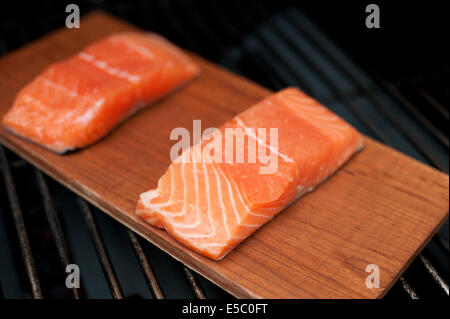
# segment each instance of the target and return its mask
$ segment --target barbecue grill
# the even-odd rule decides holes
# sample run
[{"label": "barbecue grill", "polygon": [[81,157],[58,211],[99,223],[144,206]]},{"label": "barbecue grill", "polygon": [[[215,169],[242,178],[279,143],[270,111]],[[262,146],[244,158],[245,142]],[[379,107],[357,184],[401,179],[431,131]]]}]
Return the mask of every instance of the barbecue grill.
[{"label": "barbecue grill", "polygon": [[[300,8],[288,1],[266,2],[249,1],[80,1],[81,14],[100,8],[145,29],[160,33],[175,43],[274,90],[289,86],[297,86],[329,107],[365,134],[448,174],[448,126],[449,68],[447,62],[432,52],[417,66],[419,71],[413,76],[402,77],[391,70],[374,68],[363,56],[352,56],[352,49],[331,40],[330,34],[319,26],[324,24],[316,10]],[[0,145],[0,169],[3,181],[0,187],[0,298],[233,298],[229,294],[195,273],[98,210]],[[448,298],[448,221],[384,298]],[[5,54],[63,25],[66,17],[65,4],[44,1],[27,8],[13,8],[0,12],[0,54]],[[82,269],[81,288],[66,289],[66,266],[75,263]]]}]

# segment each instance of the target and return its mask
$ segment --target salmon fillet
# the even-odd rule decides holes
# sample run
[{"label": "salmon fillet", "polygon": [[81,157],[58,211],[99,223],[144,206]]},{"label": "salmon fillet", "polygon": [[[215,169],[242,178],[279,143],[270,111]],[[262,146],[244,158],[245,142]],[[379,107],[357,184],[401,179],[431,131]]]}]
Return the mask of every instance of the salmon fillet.
[{"label": "salmon fillet", "polygon": [[[186,246],[212,259],[219,260],[259,228],[270,220],[287,206],[330,176],[356,152],[363,147],[363,138],[355,129],[329,110],[297,89],[288,88],[267,98],[246,110],[208,135],[200,142],[185,151],[171,164],[166,172],[159,180],[156,188],[141,194],[137,205],[136,214],[151,225],[164,229],[173,237]],[[262,151],[267,154],[272,152],[278,162],[275,170],[265,172],[268,162],[259,157],[255,162],[253,154]],[[234,138],[232,143],[227,143],[227,129],[241,129],[245,134],[243,139]],[[237,153],[238,147],[243,147],[245,159],[240,162],[233,156],[234,161],[227,160],[226,156],[232,148]],[[275,149],[274,142],[269,139],[270,128],[278,130],[278,141]],[[194,159],[199,157],[194,154],[215,154],[217,149],[218,156],[208,160],[202,156],[200,161]],[[266,136],[258,134],[256,129],[266,129]]]},{"label": "salmon fillet", "polygon": [[127,32],[112,35],[85,48],[76,55],[48,67],[30,83],[19,92],[11,109],[3,118],[3,123],[8,130],[57,153],[63,153],[67,151],[85,147],[101,139],[119,123],[138,110],[175,89],[198,74],[199,70],[182,51],[158,35],[150,33]]}]

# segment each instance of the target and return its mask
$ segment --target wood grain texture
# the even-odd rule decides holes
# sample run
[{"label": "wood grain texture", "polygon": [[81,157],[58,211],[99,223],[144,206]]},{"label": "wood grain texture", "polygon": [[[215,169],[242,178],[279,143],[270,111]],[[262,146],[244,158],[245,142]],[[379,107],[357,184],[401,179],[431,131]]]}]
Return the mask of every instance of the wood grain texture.
[{"label": "wood grain texture", "polygon": [[[192,119],[201,119],[204,127],[218,126],[267,95],[270,91],[239,77],[196,56],[191,55],[204,71],[201,76],[185,88],[153,105],[126,121],[100,142],[86,149],[63,156],[56,155],[15,137],[0,128],[0,142],[107,213],[168,253],[236,296],[246,298],[373,298],[382,297],[448,216],[449,200],[449,177],[372,140],[366,138],[366,148],[357,155],[334,176],[312,193],[305,196],[244,242],[220,262],[215,262],[191,251],[175,241],[164,231],[154,228],[139,220],[133,215],[138,196],[142,192],[155,187],[158,179],[165,171],[170,163],[169,152],[173,142],[169,140],[170,131],[176,127],[192,128]],[[47,65],[77,52],[84,46],[111,33],[135,28],[101,13],[93,13],[82,20],[80,29],[57,31],[0,59],[0,116],[9,109],[17,92]],[[381,270],[381,289],[368,289],[365,285],[367,264],[378,264]]]}]

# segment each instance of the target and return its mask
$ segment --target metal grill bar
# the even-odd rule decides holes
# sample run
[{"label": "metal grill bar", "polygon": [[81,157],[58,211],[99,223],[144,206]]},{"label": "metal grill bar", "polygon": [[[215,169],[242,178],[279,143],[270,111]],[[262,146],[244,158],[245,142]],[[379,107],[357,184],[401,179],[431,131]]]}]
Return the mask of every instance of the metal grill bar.
[{"label": "metal grill bar", "polygon": [[190,284],[194,294],[197,299],[206,299],[206,297],[197,280],[194,275],[187,267],[183,265],[183,269]]},{"label": "metal grill bar", "polygon": [[[60,220],[52,199],[47,185],[44,178],[43,174],[37,169],[35,169],[35,173],[39,190],[40,190],[41,196],[42,197],[47,219],[56,244],[57,249],[64,269],[66,269],[68,265],[72,264],[71,258],[68,247]],[[80,299],[80,290],[77,288],[71,288],[74,299]]]},{"label": "metal grill bar", "polygon": [[409,296],[412,299],[419,299],[418,295],[416,293],[404,278],[405,277],[401,277],[400,276],[399,281],[401,284],[401,285],[405,291]]},{"label": "metal grill bar", "polygon": [[164,295],[162,291],[158,281],[146,256],[143,250],[138,238],[136,236],[131,230],[127,229],[127,233],[129,237],[133,247],[135,253],[137,258],[138,259],[146,280],[152,292],[153,296],[157,299],[164,299]]},{"label": "metal grill bar", "polygon": [[383,80],[382,76],[375,72],[373,72],[374,77],[377,79],[378,83],[404,106],[417,120],[429,130],[431,134],[435,136],[439,142],[440,142],[448,148],[449,148],[449,140],[447,136],[443,133],[430,121],[420,112],[417,109],[414,104],[409,101],[394,85]]},{"label": "metal grill bar", "polygon": [[92,239],[93,239],[96,251],[98,256],[109,286],[111,291],[112,297],[115,299],[123,299],[123,294],[115,272],[113,267],[112,267],[110,258],[107,252],[101,235],[96,224],[95,220],[89,207],[87,203],[79,197],[77,199],[81,210],[85,216],[85,220]]},{"label": "metal grill bar", "polygon": [[260,58],[252,54],[251,55],[251,51],[246,44],[242,39],[239,31],[233,24],[226,20],[224,18],[222,14],[218,14],[217,10],[212,10],[217,7],[214,5],[211,11],[214,16],[214,21],[217,21],[220,29],[224,30],[226,35],[234,40],[239,42],[239,46],[251,61],[258,69],[262,71],[271,84],[272,88],[279,90],[283,88],[283,86],[278,79],[274,78],[273,72],[269,71],[265,65],[260,60]]},{"label": "metal grill bar", "polygon": [[[257,33],[259,42],[270,52],[264,53],[266,54],[270,53],[274,58],[273,60],[278,61],[282,67],[284,72],[288,77],[293,79],[295,83],[305,91],[310,94],[312,94],[313,90],[309,83],[304,81],[304,80],[297,72],[293,72],[291,67],[287,61],[286,62],[286,57],[283,56],[278,52],[269,44],[267,39],[266,39],[264,34]],[[286,75],[282,77],[286,79]]]},{"label": "metal grill bar", "polygon": [[390,109],[386,106],[373,94],[369,93],[368,95],[374,104],[389,121],[395,125],[398,129],[419,151],[423,155],[427,158],[432,165],[443,171],[448,172],[448,171],[444,164],[435,156],[433,151],[430,150],[428,146],[420,141],[395,115]]},{"label": "metal grill bar", "polygon": [[[240,48],[246,53],[248,54],[248,58],[253,62],[258,69],[262,71],[269,81],[273,89],[278,90],[285,88],[288,83],[298,83],[305,91],[309,92],[313,91],[311,87],[303,78],[298,76],[298,74],[292,71],[290,65],[286,63],[284,57],[277,52],[263,36],[256,34],[257,39],[254,39],[257,43],[270,52],[262,51],[264,52],[254,52],[250,44],[246,41],[239,37],[239,32],[234,24],[224,21],[223,16],[218,15],[214,10],[212,14],[215,14],[214,19],[228,36],[232,38],[239,39]],[[332,96],[320,97],[320,100],[330,103],[336,101],[336,98]],[[359,92],[346,92],[342,94],[349,98],[353,98],[357,96]],[[252,20],[246,23],[248,28],[252,28],[256,23],[256,21]],[[267,65],[271,67],[272,65],[281,61],[279,68],[273,68],[270,71]],[[262,54],[258,57],[257,53]],[[253,17],[249,16],[250,20]],[[277,79],[274,74],[278,77]]]},{"label": "metal grill bar", "polygon": [[[295,72],[291,71],[291,66],[287,63],[285,58],[278,53],[267,41],[264,36],[262,36],[258,33],[254,33],[257,37],[256,41],[266,49],[262,53],[268,60],[272,60],[274,62],[269,62],[268,65],[272,65],[275,63],[279,64],[279,69],[274,69],[271,71],[278,75],[280,79],[284,79],[284,83],[288,79],[290,79],[306,91],[311,93],[312,89],[307,82]],[[245,6],[244,2],[235,2],[236,6],[236,10],[239,12],[239,16],[246,16],[246,19],[239,20],[239,22],[243,22],[248,30],[255,30],[257,26],[257,23],[254,17],[250,14],[245,14],[248,10],[243,6]]]},{"label": "metal grill bar", "polygon": [[[280,81],[275,78],[272,72],[269,71],[260,60],[261,59],[256,56],[255,56],[250,53],[251,54],[248,54],[249,57],[252,61],[259,69],[263,71],[263,72],[269,80],[272,85],[273,88],[279,90],[283,88],[284,87],[280,82]],[[251,51],[245,43],[244,43],[242,47],[244,48],[247,53]]]},{"label": "metal grill bar", "polygon": [[444,291],[447,295],[448,297],[449,293],[449,287],[447,283],[445,282],[441,276],[427,258],[421,254],[419,257],[425,267],[437,283]]},{"label": "metal grill bar", "polygon": [[4,149],[1,145],[0,148],[0,161],[3,172],[4,181],[6,186],[9,202],[18,238],[23,259],[28,277],[30,282],[32,295],[36,299],[42,299],[43,295],[41,290],[40,283],[37,273],[33,256],[32,255],[31,249],[22,213],[17,195],[16,190]]},{"label": "metal grill bar", "polygon": [[446,120],[449,120],[449,111],[439,102],[434,98],[427,92],[423,89],[419,87],[416,87],[416,89],[428,103],[436,109],[442,116],[446,118]]},{"label": "metal grill bar", "polygon": [[280,31],[278,25],[272,24],[278,35],[282,38],[286,40],[291,46],[299,55],[319,76],[326,85],[331,89],[333,93],[337,96],[345,103],[361,122],[373,132],[377,138],[381,140],[385,143],[393,145],[391,139],[377,126],[371,121],[369,117],[364,114],[361,110],[348,96],[343,94],[342,92],[337,86],[310,57],[303,52],[284,32]]}]

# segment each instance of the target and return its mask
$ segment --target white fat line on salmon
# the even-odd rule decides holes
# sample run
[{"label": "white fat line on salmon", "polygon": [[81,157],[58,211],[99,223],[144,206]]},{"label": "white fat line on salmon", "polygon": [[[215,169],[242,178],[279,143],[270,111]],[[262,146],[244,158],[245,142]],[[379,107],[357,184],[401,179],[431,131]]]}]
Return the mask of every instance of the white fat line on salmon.
[{"label": "white fat line on salmon", "polygon": [[211,236],[215,236],[216,235],[216,231],[215,224],[212,218],[211,211],[211,202],[209,178],[207,168],[205,164],[202,164],[204,177],[205,177],[205,186],[207,198],[207,212],[210,224],[211,229],[212,227]]},{"label": "white fat line on salmon", "polygon": [[[176,227],[187,229],[191,229],[195,228],[200,224],[199,209],[199,195],[198,197],[199,187],[198,174],[197,169],[193,168],[194,177],[195,193],[195,205],[193,210],[196,212],[195,222],[191,224],[187,224],[174,222],[171,221],[171,224]],[[187,200],[187,185],[185,175],[185,163],[182,161],[181,166],[183,185],[183,207],[181,212],[175,213],[171,213],[159,211],[162,214],[172,220],[173,218],[178,217],[182,217],[188,213],[187,206],[188,205]]]},{"label": "white fat line on salmon", "polygon": [[[150,191],[141,195],[141,200],[146,208],[154,211],[169,219],[168,223],[172,226],[173,230],[177,235],[186,239],[198,239],[215,237],[217,233],[211,214],[211,210],[210,193],[207,194],[208,204],[207,212],[211,230],[210,234],[186,234],[174,228],[186,228],[184,224],[176,223],[171,221],[175,214],[162,211],[159,207],[170,205],[169,201],[165,203],[151,204],[151,200],[160,194],[154,190],[154,192]],[[227,235],[227,239],[234,240],[239,240],[244,239],[247,237],[233,236],[231,235],[229,230],[226,218],[226,211],[223,200],[219,176],[216,169],[213,166],[214,173],[218,183],[218,187],[219,197],[221,201],[221,213],[224,221],[224,225]],[[205,177],[205,188],[210,191],[207,167],[208,166],[203,164],[203,173]],[[238,226],[253,228],[259,227],[261,225],[255,225],[243,224]],[[199,220],[198,209],[194,208],[196,212],[196,226],[198,226],[197,220]],[[137,214],[141,214],[148,213],[148,211],[142,210],[137,210]],[[151,223],[149,220],[158,220],[157,216],[146,219]],[[232,197],[232,192],[230,187],[231,195]],[[239,219],[241,218],[237,215],[236,215]],[[202,172],[199,169],[198,172]]]},{"label": "white fat line on salmon", "polygon": [[[150,210],[151,212],[155,212],[167,218],[167,222],[162,222],[165,224],[171,225],[173,229],[172,231],[178,235],[179,236],[186,239],[196,239],[209,238],[214,236],[215,234],[214,235],[210,234],[186,234],[176,229],[176,227],[180,228],[184,228],[184,224],[175,223],[170,220],[172,216],[171,215],[171,214],[163,211],[152,204],[151,206],[146,206],[146,209]],[[146,210],[137,210],[136,213],[141,215],[150,213]],[[159,220],[159,216],[152,216],[145,220],[154,219]]]},{"label": "white fat line on salmon", "polygon": [[[187,212],[186,206],[187,202],[186,189],[186,184],[182,186],[184,186],[184,197],[183,202],[184,204],[182,212],[176,213],[169,213],[162,210],[153,204],[150,203],[147,198],[145,198],[149,203],[148,208],[156,211],[160,214],[166,217],[170,220],[170,224],[174,227],[185,229],[194,229],[200,225],[199,202],[199,183],[197,174],[201,171],[193,169],[194,173],[195,189],[195,193],[196,203],[195,208],[196,218],[194,223],[188,224],[173,222],[172,219],[178,216],[184,216]],[[183,236],[185,238],[207,238],[214,237],[216,233],[213,223],[210,211],[210,200],[208,195],[208,216],[212,230],[209,234],[203,234],[189,235],[183,234],[179,231],[176,231],[179,236]],[[205,176],[205,182],[207,185],[207,191],[209,188],[209,179],[204,168],[203,172]],[[181,162],[183,174],[184,172],[184,162]],[[167,201],[166,203],[160,206],[167,206]],[[197,165],[195,162],[193,165]],[[141,195],[141,199],[144,197]]]},{"label": "white fat line on salmon", "polygon": [[[234,198],[234,193],[232,189],[234,187],[235,191],[238,195],[240,201],[246,210],[250,210],[248,206],[244,201],[239,190],[233,180],[231,183],[230,181],[226,175],[225,175],[219,167],[219,171],[221,175],[222,175],[226,182],[228,187],[228,192],[229,196],[231,199],[234,215],[236,216],[237,223],[239,226],[250,227],[250,228],[254,227],[254,225],[242,224],[242,218],[238,213],[238,212]],[[253,213],[249,211],[248,214],[258,216],[260,215]]]},{"label": "white fat line on salmon", "polygon": [[[194,208],[196,213],[196,223],[189,225],[173,222],[172,219],[178,216],[184,215],[187,211],[185,208],[187,195],[185,193],[183,202],[184,206],[182,214],[178,213],[170,213],[162,210],[161,208],[171,205],[174,202],[170,200],[165,203],[152,204],[151,200],[159,195],[159,192],[155,191],[150,191],[141,195],[141,200],[147,209],[155,211],[168,219],[168,223],[173,227],[173,231],[179,236],[188,239],[197,239],[214,237],[216,233],[210,210],[211,205],[210,200],[210,195],[208,192],[208,217],[212,230],[209,234],[185,234],[174,228],[194,228],[199,225],[198,196],[198,177],[196,180],[196,175],[202,171],[193,168],[195,184],[196,186],[195,192],[196,196],[196,207]],[[242,220],[241,216],[239,216],[234,197],[235,193],[237,193],[241,203],[247,210],[249,207],[245,203],[234,181],[232,183],[219,168],[219,174],[215,167],[213,166],[214,173],[218,182],[218,190],[221,203],[221,213],[224,220],[224,224],[227,235],[227,239],[236,240],[246,239],[245,237],[231,236],[227,223],[225,209],[222,195],[222,191],[219,178],[220,173],[227,183],[229,197],[231,198],[233,210],[239,226],[249,228],[256,228],[261,225],[247,224],[241,224]],[[205,186],[207,190],[210,190],[206,166],[208,165],[203,164],[203,173],[205,177]],[[185,163],[181,161],[181,165],[183,184],[185,184],[184,177],[184,167]],[[249,211],[249,214],[270,219],[273,217],[256,214]],[[186,187],[184,187],[184,194],[186,191]],[[142,213],[140,209],[137,213]],[[172,168],[168,169],[172,172]],[[232,191],[234,187],[236,191]],[[193,166],[198,165],[194,163]]]},{"label": "white fat line on salmon", "polygon": [[173,202],[172,197],[173,199],[174,189],[174,182],[175,184],[174,177],[173,167],[174,166],[170,165],[168,170],[171,177],[171,183],[170,194],[169,198],[167,202],[171,203]]},{"label": "white fat line on salmon", "polygon": [[158,221],[160,219],[157,217],[152,217],[144,220],[147,221],[145,222],[152,224]]},{"label": "white fat line on salmon", "polygon": [[[254,216],[263,218],[272,219],[273,217],[274,216],[259,214],[255,213],[250,211],[249,213],[248,211],[248,214]],[[283,207],[285,206],[281,206],[279,207]],[[271,209],[274,210],[276,209]]]},{"label": "white fat line on salmon", "polygon": [[[182,216],[187,213],[186,206],[187,205],[192,209],[197,209],[192,205],[187,203],[186,200],[180,200],[174,201],[172,198],[174,190],[174,185],[173,168],[172,165],[168,167],[171,174],[171,193],[168,201],[163,203],[151,203],[151,200],[155,198],[160,194],[156,191],[150,191],[141,195],[141,199],[145,207],[151,210],[153,210],[170,219]],[[244,201],[235,183],[232,186],[230,181],[220,169],[218,170],[213,166],[214,174],[215,172],[217,179],[219,174],[224,178],[227,185],[229,197],[230,197],[233,209],[238,225],[242,222],[242,217],[237,213],[238,211],[235,202],[233,188],[238,195],[240,201],[246,210],[250,210],[248,206]],[[183,208],[181,212],[169,212],[159,209],[178,203],[183,203]],[[226,210],[224,206],[222,192],[221,183],[218,182],[219,195],[222,211],[226,220],[225,213]],[[184,163],[181,163],[181,171],[183,186],[184,198],[187,198],[186,193],[184,169]],[[248,211],[248,214],[258,217],[272,219],[272,216],[259,214]],[[175,226],[186,226],[185,224],[171,223]],[[247,225],[244,224],[240,226],[253,227],[255,225]],[[201,172],[199,170],[193,169],[193,171]],[[228,227],[227,228],[227,233],[230,234]],[[233,239],[238,239],[235,237],[229,237]],[[140,209],[138,213],[142,212]]]},{"label": "white fat line on salmon", "polygon": [[90,121],[99,110],[101,109],[105,102],[105,98],[102,98],[100,99],[94,103],[94,105],[90,108],[83,114],[79,116],[76,120],[76,122],[84,124],[86,124],[90,123]]},{"label": "white fat line on salmon", "polygon": [[218,194],[221,211],[221,213],[223,217],[223,221],[226,232],[229,238],[230,237],[231,237],[229,229],[227,222],[226,211],[222,193],[221,182],[219,178],[219,176],[215,167],[213,165],[213,170],[216,178],[217,186],[217,194]]},{"label": "white fat line on salmon", "polygon": [[[131,41],[127,38],[120,38],[127,47],[145,57],[151,60],[153,60],[155,57],[154,53],[148,48],[137,43],[133,41]],[[113,41],[116,42],[120,42],[119,40],[114,38]]]},{"label": "white fat line on salmon", "polygon": [[127,81],[132,83],[136,83],[140,81],[140,76],[132,74],[127,71],[116,68],[109,66],[107,62],[105,61],[96,59],[93,55],[83,52],[82,52],[77,55],[81,58],[81,59],[85,61],[90,63],[99,69],[111,75]]},{"label": "white fat line on salmon", "polygon": [[[169,170],[171,173],[171,193],[169,197],[169,200],[163,203],[151,203],[151,200],[158,197],[160,194],[159,189],[151,190],[140,195],[140,197],[142,202],[146,208],[156,211],[162,215],[171,218],[183,216],[187,213],[186,206],[188,206],[194,210],[197,208],[191,204],[188,204],[186,200],[187,196],[186,192],[187,192],[185,176],[184,169],[184,162],[181,165],[181,170],[183,193],[183,200],[173,200],[172,198],[174,190],[174,186],[173,167],[169,165]],[[159,208],[167,207],[179,203],[183,203],[183,207],[181,211],[177,212],[171,212],[163,211]]]},{"label": "white fat line on salmon", "polygon": [[[150,208],[155,209],[160,207],[162,208],[166,208],[173,205],[179,204],[183,204],[186,203],[182,200],[174,200],[170,202],[158,203],[154,203],[144,205],[148,208]],[[165,213],[166,211],[167,216],[174,217],[178,217],[183,215],[186,213],[183,211],[181,211],[178,213],[173,213],[166,210]],[[188,203],[187,206],[194,210],[195,208],[195,206],[193,205]],[[182,212],[182,214],[180,214],[180,212]]]},{"label": "white fat line on salmon", "polygon": [[41,108],[41,109],[46,110],[50,107],[48,105],[44,103],[40,100],[28,94],[23,95],[25,102],[30,103],[30,102],[35,104]]},{"label": "white fat line on salmon", "polygon": [[[241,191],[239,189],[234,180],[230,180],[232,181],[230,182],[229,178],[225,175],[221,169],[219,167],[219,171],[228,184],[228,190],[233,203],[234,199],[233,192],[231,192],[231,184],[238,196],[239,200],[244,207],[248,212],[248,214],[259,217],[273,218],[271,216],[263,215],[254,213],[250,211],[250,208],[246,203],[242,197]],[[241,222],[242,218],[241,216],[237,215],[237,219],[239,223]],[[237,212],[236,208],[235,211],[236,212]]]},{"label": "white fat line on salmon", "polygon": [[[205,180],[205,188],[207,192],[207,212],[209,223],[211,230],[208,234],[182,234],[179,230],[175,230],[179,236],[187,239],[191,239],[210,238],[216,236],[216,228],[215,228],[211,213],[211,205],[210,196],[209,189],[210,191],[209,183],[209,179],[207,170],[206,165],[203,164],[203,173]],[[198,201],[199,203],[198,194],[199,189],[198,184],[198,177],[197,179],[197,184],[195,192],[196,196],[196,222],[192,226],[186,227],[185,224],[180,224],[171,222],[171,226],[176,226],[179,228],[194,228],[198,226],[200,222],[199,213],[199,208]],[[195,176],[197,176],[197,172],[194,172]]]},{"label": "white fat line on salmon", "polygon": [[[174,218],[184,216],[187,212],[186,206],[196,209],[192,204],[188,204],[186,200],[187,196],[186,180],[185,175],[185,165],[183,161],[181,164],[181,171],[183,194],[183,200],[174,201],[172,198],[174,191],[174,181],[173,166],[171,165],[169,166],[169,170],[171,174],[171,193],[168,201],[163,203],[159,203],[155,204],[151,203],[151,200],[157,197],[160,193],[156,191],[160,188],[155,191],[150,191],[141,195],[141,198],[145,206],[151,209],[155,210],[159,213],[167,217]],[[163,208],[175,204],[182,202],[183,204],[182,210],[178,212],[165,212],[159,209],[160,207]],[[155,192],[155,195],[150,197],[147,194],[151,192]]]},{"label": "white fat line on salmon", "polygon": [[267,145],[266,143],[253,133],[251,129],[247,126],[245,124],[237,115],[235,118],[236,122],[237,120],[238,125],[242,127],[246,131],[248,135],[255,139],[261,144],[272,152],[276,154],[282,158],[285,162],[294,162],[294,160],[286,155],[278,151],[278,149],[273,147],[272,145]]},{"label": "white fat line on salmon", "polygon": [[230,182],[223,172],[220,170],[219,170],[225,180],[227,184],[229,197],[231,198],[231,200],[233,211],[236,217],[237,222],[240,224],[242,219],[238,212],[233,194],[232,187]]},{"label": "white fat line on salmon", "polygon": [[228,239],[237,240],[244,239],[247,237],[243,236],[232,236],[228,227],[228,223],[226,211],[223,199],[221,184],[220,178],[216,168],[212,166],[215,174],[218,186],[218,193],[220,201],[221,211],[221,213],[223,217],[224,224]]},{"label": "white fat line on salmon", "polygon": [[[195,191],[194,189],[195,195],[195,204],[196,220],[194,224],[190,226],[192,226],[192,228],[197,226],[200,222],[199,213],[199,185],[198,174],[196,170],[195,171],[196,165],[196,163],[193,164],[194,172],[194,177]],[[186,203],[187,201],[187,196],[183,199]],[[187,184],[185,184],[185,189],[187,186]]]},{"label": "white fat line on salmon", "polygon": [[186,214],[187,210],[186,206],[187,202],[186,200],[187,198],[187,185],[185,175],[185,166],[184,162],[182,162],[181,166],[182,184],[183,182],[182,188],[183,186],[183,205],[182,212],[179,214],[180,216]]},{"label": "white fat line on salmon", "polygon": [[82,99],[93,100],[87,96],[83,95],[79,95],[76,91],[71,90],[64,86],[47,79],[43,78],[45,79],[42,80],[44,84],[52,88],[60,90],[67,93],[69,95],[73,98],[80,98]]}]

